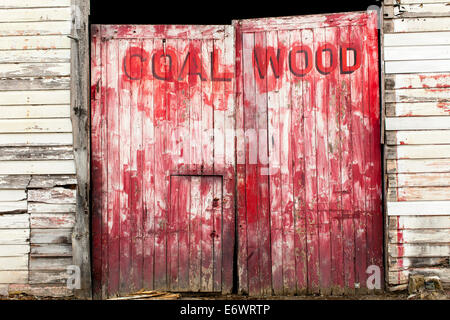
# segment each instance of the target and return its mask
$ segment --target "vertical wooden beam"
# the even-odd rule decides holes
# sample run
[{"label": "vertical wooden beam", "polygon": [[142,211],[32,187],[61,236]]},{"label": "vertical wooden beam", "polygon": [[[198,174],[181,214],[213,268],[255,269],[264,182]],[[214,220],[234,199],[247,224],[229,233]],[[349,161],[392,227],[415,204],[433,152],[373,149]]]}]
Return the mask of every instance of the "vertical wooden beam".
[{"label": "vertical wooden beam", "polygon": [[72,41],[71,50],[71,116],[73,128],[73,144],[76,168],[77,184],[76,220],[72,236],[73,264],[80,267],[81,274],[81,285],[80,289],[73,290],[76,297],[88,299],[92,298],[91,284],[90,241],[90,203],[89,198],[90,174],[90,106],[89,101],[90,97],[89,92],[90,85],[89,58],[89,24],[88,20],[90,9],[90,4],[89,0],[72,0],[72,33],[71,37]]}]

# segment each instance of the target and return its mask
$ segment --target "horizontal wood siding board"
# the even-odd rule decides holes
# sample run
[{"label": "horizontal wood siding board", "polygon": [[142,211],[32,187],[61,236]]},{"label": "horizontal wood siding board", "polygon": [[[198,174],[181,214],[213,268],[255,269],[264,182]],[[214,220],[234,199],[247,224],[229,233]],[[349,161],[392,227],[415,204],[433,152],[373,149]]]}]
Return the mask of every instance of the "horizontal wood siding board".
[{"label": "horizontal wood siding board", "polygon": [[13,244],[7,245],[3,244],[1,245],[0,246],[0,256],[5,257],[21,256],[26,255],[30,252],[30,245],[28,244]]},{"label": "horizontal wood siding board", "polygon": [[388,174],[388,184],[389,188],[404,187],[443,187],[450,186],[450,173],[413,173],[411,174],[404,173],[400,174]]},{"label": "horizontal wood siding board", "polygon": [[390,131],[386,132],[386,143],[389,145],[419,145],[432,144],[436,145],[443,144],[450,144],[450,130],[435,130],[413,131]]},{"label": "horizontal wood siding board", "polygon": [[59,7],[70,7],[71,3],[71,0],[38,0],[40,1],[32,0],[2,0],[0,7],[1,9],[18,8],[42,8],[46,7],[50,8]]},{"label": "horizontal wood siding board", "polygon": [[440,45],[450,45],[450,32],[444,31],[446,32],[428,32],[406,33],[384,33],[384,47],[410,46],[412,45],[417,46]]},{"label": "horizontal wood siding board", "polygon": [[396,257],[448,257],[450,254],[450,245],[443,243],[445,244],[388,244],[388,252],[389,256]]},{"label": "horizontal wood siding board", "polygon": [[442,59],[438,60],[415,60],[393,61],[389,61],[385,62],[385,74],[400,74],[430,72],[449,72],[450,70],[449,66],[450,62],[450,59]]},{"label": "horizontal wood siding board", "polygon": [[408,202],[387,202],[387,212],[388,216],[413,215],[450,215],[450,201],[410,201]]},{"label": "horizontal wood siding board", "polygon": [[[72,213],[32,213],[30,217],[29,225],[33,228],[53,229],[64,228],[73,228],[75,221],[75,215]],[[1,219],[0,222],[1,224]]]},{"label": "horizontal wood siding board", "polygon": [[30,230],[27,228],[23,229],[0,229],[0,245],[8,245],[25,244],[29,243],[30,234]]},{"label": "horizontal wood siding board", "polygon": [[27,211],[27,202],[28,201],[25,200],[21,201],[17,201],[1,202],[0,205],[0,214],[4,214],[9,213],[7,214],[23,213]]},{"label": "horizontal wood siding board", "polygon": [[445,228],[450,229],[450,216],[390,216],[389,219],[389,225],[388,223],[389,230],[419,229],[430,229]]},{"label": "horizontal wood siding board", "polygon": [[0,189],[14,189],[25,190],[28,185],[30,182],[31,176],[29,175],[20,175],[16,176],[6,175],[0,175]]},{"label": "horizontal wood siding board", "polygon": [[428,200],[432,201],[441,200],[446,200],[450,199],[450,187],[406,187],[402,188],[388,188],[388,201],[423,201]]},{"label": "horizontal wood siding board", "polygon": [[52,176],[44,175],[46,176],[33,175],[29,184],[28,189],[38,188],[36,189],[45,188],[51,188],[61,186],[65,187],[69,187],[73,190],[77,182],[76,176],[72,175],[50,175]]},{"label": "horizontal wood siding board", "polygon": [[[41,106],[0,106],[0,119],[26,119],[53,118],[70,118],[70,105],[43,105]],[[1,86],[1,80],[0,83]]]},{"label": "horizontal wood siding board", "polygon": [[450,158],[450,145],[401,145],[397,146],[386,146],[386,153],[387,159],[431,159],[446,158]]},{"label": "horizontal wood siding board", "polygon": [[57,76],[61,77],[70,75],[70,63],[45,63],[8,63],[6,64],[0,63],[0,77],[3,78],[26,77],[42,77]]},{"label": "horizontal wood siding board", "polygon": [[34,90],[36,91],[0,91],[0,105],[35,105],[44,104],[42,105],[54,104],[58,105],[63,104],[70,104],[70,90],[56,90],[40,91]]},{"label": "horizontal wood siding board", "polygon": [[75,165],[73,160],[47,160],[37,161],[32,160],[28,161],[0,161],[0,175],[10,174],[14,175],[15,174],[21,175],[24,174],[75,174],[76,172]]},{"label": "horizontal wood siding board", "polygon": [[0,271],[0,284],[8,284],[12,283],[19,284],[23,284],[28,282],[28,271]]},{"label": "horizontal wood siding board", "polygon": [[387,173],[425,173],[450,172],[450,159],[401,159],[399,160],[387,160],[386,167]]},{"label": "horizontal wood siding board", "polygon": [[74,213],[76,209],[76,206],[72,204],[52,204],[36,203],[30,202],[28,205],[28,211],[30,214],[37,213]]},{"label": "horizontal wood siding board", "polygon": [[30,271],[29,276],[29,283],[32,284],[63,284],[67,283],[67,278],[68,280],[69,274],[65,271]]},{"label": "horizontal wood siding board", "polygon": [[384,33],[393,33],[416,32],[422,32],[445,31],[450,31],[450,18],[446,17],[428,17],[424,18],[416,18],[384,19]]},{"label": "horizontal wood siding board", "polygon": [[424,102],[420,103],[386,103],[386,117],[403,117],[426,116],[450,116],[450,103],[440,102]]},{"label": "horizontal wood siding board", "polygon": [[36,257],[30,256],[29,269],[30,271],[37,270],[57,270],[66,271],[68,266],[72,265],[73,261],[71,257],[57,257],[59,258],[51,257]]},{"label": "horizontal wood siding board", "polygon": [[35,229],[31,229],[30,244],[67,244],[71,243],[72,239],[72,228],[66,229],[61,229],[63,228],[55,229]]},{"label": "horizontal wood siding board", "polygon": [[71,189],[56,187],[57,188],[45,189],[32,189],[28,190],[28,201],[33,202],[50,203],[61,203],[76,204],[76,189]]},{"label": "horizontal wood siding board", "polygon": [[387,90],[400,89],[431,88],[450,88],[450,74],[446,73],[418,73],[416,74],[395,74],[385,75],[385,87]]},{"label": "horizontal wood siding board", "polygon": [[[0,216],[0,229],[21,229],[30,228],[30,215],[26,214],[3,214],[1,215]],[[1,247],[0,250],[0,256],[4,255],[3,247]]]},{"label": "horizontal wood siding board", "polygon": [[389,47],[384,48],[384,61],[397,61],[420,60],[435,60],[450,59],[450,45],[436,46],[415,46],[411,46]]},{"label": "horizontal wood siding board", "polygon": [[391,6],[392,5],[384,5],[384,11],[385,17],[390,18],[427,17],[450,17],[450,11],[447,3],[417,3],[413,4],[403,4]]},{"label": "horizontal wood siding board", "polygon": [[46,21],[71,21],[71,7],[55,8],[35,8],[31,10],[27,8],[13,9],[0,9],[0,22],[23,22]]},{"label": "horizontal wood siding board", "polygon": [[25,190],[21,190],[7,189],[5,190],[0,190],[0,203],[2,202],[9,201],[7,202],[16,201],[26,200],[27,198],[27,194]]},{"label": "horizontal wood siding board", "polygon": [[71,30],[71,25],[70,21],[46,21],[44,22],[30,22],[8,23],[0,23],[0,36],[29,36],[52,35],[69,35]]},{"label": "horizontal wood siding board", "polygon": [[31,133],[33,134],[25,133],[8,133],[4,134],[0,134],[0,147],[17,146],[65,146],[72,145],[73,141],[72,133]]},{"label": "horizontal wood siding board", "polygon": [[411,130],[446,129],[444,130],[450,129],[450,124],[449,117],[444,116],[438,117],[431,116],[429,117],[386,117],[386,130],[392,131],[403,130]]},{"label": "horizontal wood siding board", "polygon": [[73,150],[72,146],[60,146],[56,147],[50,146],[44,147],[0,147],[0,161],[7,160],[67,160],[74,159]]},{"label": "horizontal wood siding board", "polygon": [[15,50],[13,55],[10,50],[0,50],[0,61],[3,63],[59,63],[70,62],[70,49],[53,49],[45,48],[43,49]]},{"label": "horizontal wood siding board", "polygon": [[389,230],[388,233],[389,241],[391,244],[400,243],[421,243],[425,244],[436,243],[446,243],[450,245],[450,229],[441,229],[426,229],[404,230],[400,231],[396,230]]},{"label": "horizontal wood siding board", "polygon": [[24,254],[26,255],[11,257],[1,257],[0,255],[0,271],[7,270],[27,270],[28,268],[28,254]]},{"label": "horizontal wood siding board", "polygon": [[45,36],[12,36],[4,37],[0,38],[0,50],[6,50],[10,51],[15,50],[31,50],[54,49],[70,49],[71,39],[65,35],[47,35]]},{"label": "horizontal wood siding board", "polygon": [[52,244],[44,243],[46,244],[35,244],[31,243],[30,246],[30,255],[34,257],[68,257],[72,256],[72,245],[64,243]]}]

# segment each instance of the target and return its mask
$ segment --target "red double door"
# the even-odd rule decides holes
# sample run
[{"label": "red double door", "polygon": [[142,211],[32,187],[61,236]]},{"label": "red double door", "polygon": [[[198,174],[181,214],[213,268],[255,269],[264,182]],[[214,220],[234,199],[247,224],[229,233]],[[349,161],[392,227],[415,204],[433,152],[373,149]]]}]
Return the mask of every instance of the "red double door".
[{"label": "red double door", "polygon": [[367,288],[367,268],[372,265],[382,268],[381,164],[378,83],[378,44],[375,14],[351,13],[342,15],[313,16],[236,21],[233,26],[92,26],[91,90],[93,283],[95,296],[104,298],[145,288],[161,290],[229,293],[235,285],[239,293],[255,295],[305,293],[309,292],[342,293]]}]

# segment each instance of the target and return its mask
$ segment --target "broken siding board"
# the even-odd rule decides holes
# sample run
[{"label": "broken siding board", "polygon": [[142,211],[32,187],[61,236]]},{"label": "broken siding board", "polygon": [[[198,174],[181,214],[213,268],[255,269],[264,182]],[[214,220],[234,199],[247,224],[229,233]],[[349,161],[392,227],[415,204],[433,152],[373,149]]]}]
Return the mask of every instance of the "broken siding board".
[{"label": "broken siding board", "polygon": [[389,230],[415,229],[430,229],[445,228],[450,229],[450,216],[389,216]]},{"label": "broken siding board", "polygon": [[73,150],[72,146],[60,147],[46,146],[48,147],[0,147],[0,161],[7,160],[67,160],[74,159]]},{"label": "broken siding board", "polygon": [[26,189],[28,185],[30,182],[31,176],[27,175],[17,176],[4,175],[0,175],[0,189]]},{"label": "broken siding board", "polygon": [[0,77],[3,78],[26,77],[41,77],[58,76],[58,77],[70,75],[70,63],[11,63],[5,64],[1,63],[0,66]]},{"label": "broken siding board", "polygon": [[386,147],[387,159],[429,159],[446,158],[450,158],[450,145],[402,145],[398,146],[390,146]]},{"label": "broken siding board", "polygon": [[407,4],[413,4],[432,3],[448,3],[448,0],[384,0],[384,4],[387,5]]},{"label": "broken siding board", "polygon": [[52,90],[40,91],[34,90],[36,91],[0,91],[0,105],[33,105],[42,104],[46,105],[51,104],[70,104],[70,90]]},{"label": "broken siding board", "polygon": [[400,89],[425,88],[450,88],[450,74],[442,73],[419,73],[417,74],[397,74],[385,75],[385,86],[387,90]]},{"label": "broken siding board", "polygon": [[446,243],[450,244],[450,229],[417,229],[413,230],[404,230],[400,231],[396,230],[389,230],[388,237],[389,235],[389,241],[391,244],[398,243],[421,243],[425,244],[434,243]]},{"label": "broken siding board", "polygon": [[413,17],[411,18],[420,17],[450,17],[450,10],[447,3],[416,3],[414,4],[404,4],[392,6],[388,5],[384,5],[384,16],[387,18],[404,18]]},{"label": "broken siding board", "polygon": [[385,33],[392,33],[415,32],[450,31],[450,19],[446,17],[429,17],[425,18],[418,18],[396,19],[385,19],[384,24],[384,29]]},{"label": "broken siding board", "polygon": [[[412,73],[435,72],[450,72],[450,59],[442,59],[438,60],[421,60],[389,61],[385,62],[385,74],[404,73]],[[387,50],[391,48],[387,48]]]},{"label": "broken siding board", "polygon": [[[25,200],[27,199],[27,195],[25,190],[11,190],[5,189],[7,190],[0,190],[0,202],[9,201],[18,201]],[[1,148],[0,151],[1,153]]]},{"label": "broken siding board", "polygon": [[408,202],[387,202],[387,212],[388,216],[413,215],[450,215],[450,201],[416,201]]},{"label": "broken siding board", "polygon": [[35,270],[62,270],[66,271],[68,266],[72,265],[74,260],[70,257],[57,257],[59,258],[51,257],[36,257],[30,256],[29,263],[29,269],[30,271]]},{"label": "broken siding board", "polygon": [[450,124],[449,117],[444,116],[438,117],[431,116],[429,117],[386,117],[386,130],[416,130],[439,129],[450,129]]},{"label": "broken siding board", "polygon": [[46,49],[28,50],[14,50],[14,54],[11,54],[11,50],[0,50],[0,61],[3,63],[55,63],[70,62],[70,49],[50,49]]},{"label": "broken siding board", "polygon": [[[49,118],[70,118],[70,105],[42,105],[40,106],[0,106],[0,119],[12,119]],[[2,83],[0,79],[0,87]]]},{"label": "broken siding board", "polygon": [[78,183],[77,182],[76,176],[70,175],[51,175],[41,176],[36,175],[32,176],[31,180],[28,186],[28,189],[37,188],[50,188],[58,186],[74,186]]},{"label": "broken siding board", "polygon": [[443,144],[450,144],[450,130],[428,130],[424,131],[406,131],[386,132],[386,143],[389,145],[408,145]]},{"label": "broken siding board", "polygon": [[28,229],[0,229],[0,245],[8,245],[23,244],[27,244],[29,241],[30,234],[30,230]]},{"label": "broken siding board", "polygon": [[76,172],[75,165],[73,160],[48,160],[36,161],[0,161],[0,174],[4,175],[7,174],[75,174]]},{"label": "broken siding board", "polygon": [[390,47],[385,48],[384,53],[384,61],[396,61],[419,60],[435,60],[450,59],[450,45],[426,46],[416,46],[410,45],[412,46]]},{"label": "broken siding board", "polygon": [[395,284],[408,283],[410,274],[422,274],[428,276],[438,276],[443,283],[446,284],[450,283],[450,268],[444,268],[411,268],[407,270],[395,271],[389,272],[389,283]]},{"label": "broken siding board", "polygon": [[402,117],[425,116],[450,116],[450,102],[439,102],[435,102],[417,103],[386,103],[386,117]]},{"label": "broken siding board", "polygon": [[424,244],[389,244],[388,247],[389,256],[396,257],[448,257],[450,254],[450,246],[447,244],[431,244],[428,243]]},{"label": "broken siding board", "polygon": [[70,244],[58,243],[60,244],[47,244],[49,243],[41,244],[32,244],[34,243],[30,244],[30,255],[34,257],[68,257],[72,256],[72,245]]},{"label": "broken siding board", "polygon": [[389,257],[388,259],[389,271],[395,271],[404,270],[416,267],[432,267],[445,266],[448,262],[448,258],[444,257],[409,257],[401,258]]},{"label": "broken siding board", "polygon": [[76,204],[76,189],[58,188],[53,188],[51,189],[34,189],[28,190],[28,201],[34,202],[49,203],[71,203]]},{"label": "broken siding board", "polygon": [[[417,201],[428,200],[432,201],[437,200],[446,200],[450,199],[450,187],[409,187],[405,188],[394,188],[388,190],[388,195],[389,201]],[[390,195],[392,191],[393,195]]]},{"label": "broken siding board", "polygon": [[30,244],[67,244],[71,243],[72,239],[72,229],[61,229],[63,228],[55,229],[35,229],[31,228]]},{"label": "broken siding board", "polygon": [[28,211],[30,214],[37,213],[74,213],[76,209],[76,206],[72,204],[53,204],[33,203],[29,203],[28,206]]},{"label": "broken siding board", "polygon": [[28,268],[28,255],[21,255],[23,256],[9,257],[0,257],[0,270],[27,270]]},{"label": "broken siding board", "polygon": [[416,46],[439,45],[450,45],[450,32],[419,32],[417,33],[388,33],[384,34],[384,47],[410,46],[412,45]]},{"label": "broken siding board", "polygon": [[[30,215],[29,224],[32,228],[54,229],[63,228],[73,228],[75,221],[75,215],[72,213],[34,213]],[[0,227],[1,225],[1,216],[0,218]]]},{"label": "broken siding board", "polygon": [[438,172],[450,172],[450,159],[404,159],[400,160],[387,160],[386,166],[387,173],[415,173]]},{"label": "broken siding board", "polygon": [[0,22],[23,22],[46,21],[64,21],[71,20],[71,7],[65,7],[63,8],[35,8],[31,10],[26,8],[16,9],[0,9]]},{"label": "broken siding board", "polygon": [[0,284],[8,284],[12,283],[19,284],[23,284],[28,283],[28,271],[0,271]]},{"label": "broken siding board", "polygon": [[71,29],[71,25],[70,21],[59,21],[55,22],[51,21],[46,22],[30,22],[8,23],[0,23],[0,36],[29,36],[52,35],[66,35],[70,34]]},{"label": "broken siding board", "polygon": [[[30,215],[26,214],[4,214],[0,215],[0,229],[22,229],[29,228],[30,226]],[[0,256],[1,256],[5,254],[2,248],[0,248]]]},{"label": "broken siding board", "polygon": [[437,187],[450,186],[450,173],[418,173],[413,174],[388,174],[388,185],[390,188],[401,187]]},{"label": "broken siding board", "polygon": [[0,245],[0,256],[8,257],[19,256],[27,255],[30,251],[30,245],[28,244],[14,244],[12,245]]},{"label": "broken siding board", "polygon": [[27,201],[25,200],[23,201],[22,201],[1,202],[0,207],[0,214],[3,214],[7,213],[11,214],[18,213],[23,213],[27,211]]},{"label": "broken siding board", "polygon": [[41,146],[64,145],[72,145],[73,141],[72,133],[35,133],[31,134],[23,133],[8,133],[4,134],[0,134],[0,147],[11,146]]}]

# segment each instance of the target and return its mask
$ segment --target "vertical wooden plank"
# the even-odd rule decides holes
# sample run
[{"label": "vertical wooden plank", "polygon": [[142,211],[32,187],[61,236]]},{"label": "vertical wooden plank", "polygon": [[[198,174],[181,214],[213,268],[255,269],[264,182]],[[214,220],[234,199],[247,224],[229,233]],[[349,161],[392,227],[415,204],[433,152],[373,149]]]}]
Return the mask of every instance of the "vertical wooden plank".
[{"label": "vertical wooden plank", "polygon": [[244,116],[244,69],[243,34],[241,31],[241,21],[234,21],[236,40],[236,53],[235,57],[236,61],[236,151],[237,189],[237,208],[238,238],[237,249],[238,247],[237,261],[239,288],[239,293],[248,293],[248,277],[247,258],[248,254],[247,245],[247,229],[245,183],[246,185],[245,156]]},{"label": "vertical wooden plank", "polygon": [[200,287],[200,291],[209,292],[213,291],[213,243],[211,234],[213,233],[213,206],[214,184],[214,177],[201,177],[201,189],[200,193],[201,199],[201,214],[199,236],[201,239],[201,263],[200,265],[201,269],[200,278],[201,276]]},{"label": "vertical wooden plank", "polygon": [[120,179],[121,171],[119,153],[120,155],[119,140],[120,134],[119,119],[119,115],[118,76],[120,71],[119,62],[119,44],[117,40],[111,40],[106,43],[107,49],[107,71],[106,78],[107,84],[106,103],[105,107],[108,113],[107,119],[108,137],[108,233],[108,296],[113,296],[119,293],[119,281],[120,259],[119,247],[120,225],[120,197],[121,199]]},{"label": "vertical wooden plank", "polygon": [[261,291],[259,268],[259,249],[257,240],[258,238],[258,208],[257,167],[255,157],[255,150],[257,147],[257,138],[255,128],[256,128],[255,83],[253,64],[254,33],[243,33],[243,42],[244,90],[244,103],[245,147],[246,178],[245,185],[246,203],[247,225],[247,258],[249,290],[249,295],[259,295]]},{"label": "vertical wooden plank", "polygon": [[[268,91],[268,119],[269,163],[270,216],[271,226],[272,278],[272,289],[275,294],[283,294],[283,234],[281,200],[280,144],[280,97],[278,92],[273,88],[280,88],[282,79],[276,77],[272,68],[268,52],[266,50],[265,62]],[[276,31],[269,31],[266,33],[267,49],[272,48],[276,52],[278,45],[278,35]]]},{"label": "vertical wooden plank", "polygon": [[190,219],[191,203],[190,199],[191,193],[191,177],[184,177],[180,179],[179,188],[178,212],[179,234],[178,238],[179,242],[178,249],[179,247],[179,258],[178,285],[179,291],[189,291],[189,240],[190,232],[189,223]]},{"label": "vertical wooden plank", "polygon": [[[305,172],[304,168],[305,164],[305,150],[304,127],[303,116],[304,118],[303,88],[303,77],[297,76],[292,73],[292,100],[291,104],[292,110],[292,141],[291,139],[293,164],[292,173],[294,208],[294,221],[295,231],[294,235],[295,263],[296,268],[295,272],[296,286],[297,293],[301,295],[306,294],[307,290],[306,237],[305,212]],[[302,30],[295,30],[290,32],[290,44],[291,48],[297,47],[302,45]],[[302,61],[295,65],[301,68],[306,68],[306,59],[300,56],[297,61]],[[297,54],[295,51],[291,54]]]},{"label": "vertical wooden plank", "polygon": [[[120,154],[119,152],[120,162],[120,289],[120,293],[126,293],[129,289],[129,282],[131,262],[131,237],[130,232],[132,224],[130,210],[130,167],[131,129],[130,125],[131,93],[131,86],[130,81],[126,81],[124,75],[124,69],[120,68],[118,75],[119,83],[119,101],[117,105],[120,114],[119,118]],[[131,56],[126,54],[130,47],[130,40],[119,40],[119,67],[124,59],[128,59],[127,64],[131,66]]]},{"label": "vertical wooden plank", "polygon": [[283,293],[289,295],[294,294],[296,289],[295,272],[294,231],[293,202],[293,184],[292,175],[293,171],[292,164],[292,143],[291,139],[292,135],[291,117],[292,105],[292,93],[295,89],[292,88],[292,81],[290,72],[286,55],[288,54],[287,50],[290,46],[289,31],[278,31],[278,43],[277,47],[280,53],[279,63],[280,73],[280,77],[282,84],[280,91],[279,117],[280,153],[281,211],[280,211],[282,222],[282,250],[283,266],[282,270],[283,280]]},{"label": "vertical wooden plank", "polygon": [[[131,291],[136,291],[142,288],[143,268],[143,239],[142,235],[143,219],[143,196],[142,192],[143,178],[143,164],[142,160],[144,155],[143,142],[142,112],[143,108],[142,93],[142,76],[143,72],[141,63],[139,68],[136,73],[138,80],[131,81],[130,121],[130,193],[130,203],[129,208],[131,217],[130,236],[130,243],[131,247],[130,258],[131,262],[130,271],[130,281]],[[134,40],[130,42],[131,47],[143,56],[143,42],[138,40]]]},{"label": "vertical wooden plank", "polygon": [[167,239],[167,262],[168,282],[168,286],[169,290],[175,291],[179,289],[178,278],[178,272],[179,268],[178,261],[178,230],[178,215],[180,207],[180,185],[183,178],[178,176],[172,176],[170,182],[170,195],[168,216]]},{"label": "vertical wooden plank", "polygon": [[[343,252],[342,219],[341,202],[342,204],[341,189],[341,157],[342,151],[340,134],[341,136],[340,119],[341,119],[339,82],[340,73],[338,68],[332,74],[328,75],[328,135],[330,176],[329,177],[330,207],[330,227],[331,257],[331,293],[335,295],[343,295],[344,285]],[[326,34],[327,42],[333,43],[338,50],[340,46],[340,36],[338,28],[326,28]]]},{"label": "vertical wooden plank", "polygon": [[[152,77],[144,77],[141,82],[141,100],[144,113],[142,119],[143,148],[145,151],[143,157],[143,195],[144,223],[143,232],[143,288],[154,289],[154,267],[155,255],[154,257],[155,245],[155,178],[154,172],[155,164],[155,148],[153,92],[154,86]],[[143,41],[142,51],[148,53],[153,51],[153,40],[147,39]]]},{"label": "vertical wooden plank", "polygon": [[[154,289],[167,289],[167,221],[169,176],[168,169],[169,154],[167,138],[168,130],[168,108],[166,90],[166,81],[154,78],[153,96],[154,116],[155,144],[155,216],[155,233]],[[154,52],[164,52],[164,44],[162,39],[154,39]],[[162,64],[162,69],[165,64]]]},{"label": "vertical wooden plank", "polygon": [[[317,167],[316,150],[317,146],[316,135],[316,110],[314,97],[316,96],[315,83],[316,78],[315,73],[312,71],[303,78],[302,91],[304,107],[304,125],[305,147],[305,170],[306,174],[305,185],[306,214],[307,249],[308,290],[308,293],[319,293],[319,258],[318,235],[318,215],[317,211],[318,207],[317,186]],[[302,44],[308,46],[315,52],[316,47],[314,44],[315,39],[313,30],[307,29],[302,31]]]},{"label": "vertical wooden plank", "polygon": [[92,259],[93,287],[94,298],[101,298],[102,274],[102,244],[101,242],[102,236],[102,166],[104,162],[101,145],[102,145],[102,138],[101,134],[102,130],[101,94],[102,78],[101,43],[100,39],[101,35],[98,27],[92,28],[91,53],[91,158],[92,194],[92,249],[93,255]]},{"label": "vertical wooden plank", "polygon": [[[354,245],[353,206],[353,195],[352,191],[353,183],[352,163],[353,159],[352,132],[353,132],[352,119],[351,88],[350,74],[340,74],[340,89],[341,135],[342,155],[341,159],[342,197],[343,234],[344,238],[344,271],[345,289],[347,294],[354,294],[354,289],[355,276],[354,271]],[[340,44],[348,44],[350,39],[350,27],[342,27],[340,30]]]},{"label": "vertical wooden plank", "polygon": [[[359,68],[350,75],[351,87],[352,119],[352,130],[351,134],[353,153],[352,169],[353,183],[352,192],[353,190],[353,216],[355,228],[355,289],[364,282],[365,284],[365,269],[366,260],[365,256],[367,252],[366,242],[365,217],[365,184],[364,180],[365,152],[365,144],[366,138],[364,130],[363,81],[363,77],[362,68]],[[358,52],[362,52],[361,27],[352,25],[350,33],[350,43]]]},{"label": "vertical wooden plank", "polygon": [[222,187],[222,179],[219,177],[214,177],[213,182],[213,203],[212,201],[213,229],[211,235],[213,247],[213,263],[212,267],[213,271],[213,276],[212,291],[219,292],[222,290],[222,223],[223,202]]},{"label": "vertical wooden plank", "polygon": [[195,292],[200,290],[201,286],[201,212],[202,208],[201,199],[201,178],[197,176],[191,176],[190,214],[189,237],[189,287],[191,291]]},{"label": "vertical wooden plank", "polygon": [[[264,296],[272,293],[271,277],[272,273],[271,266],[270,223],[269,209],[270,205],[269,190],[269,173],[268,130],[267,78],[267,77],[262,78],[257,74],[255,74],[256,84],[255,96],[256,106],[256,123],[257,145],[254,152],[257,152],[258,201],[258,223],[259,228],[258,233],[259,261],[259,265],[261,284],[261,292]],[[266,48],[266,32],[259,32],[255,34],[255,48]]]},{"label": "vertical wooden plank", "polygon": [[235,35],[233,26],[225,26],[225,33],[224,45],[225,57],[225,65],[230,67],[227,71],[231,77],[231,81],[225,81],[224,88],[225,143],[225,172],[223,180],[222,205],[222,212],[223,216],[222,221],[221,247],[222,255],[222,293],[227,294],[231,293],[233,288],[233,280],[235,265],[235,235],[236,231],[235,216],[236,212],[235,207],[235,201],[237,200],[236,187],[236,153],[235,140],[236,127],[235,120],[238,116],[236,112],[235,103],[235,86],[236,86],[234,73],[235,71]]}]

